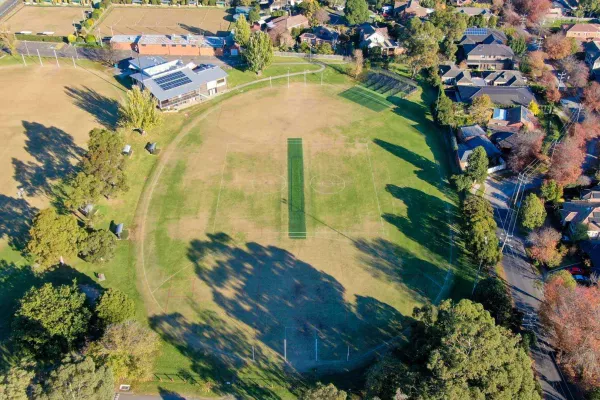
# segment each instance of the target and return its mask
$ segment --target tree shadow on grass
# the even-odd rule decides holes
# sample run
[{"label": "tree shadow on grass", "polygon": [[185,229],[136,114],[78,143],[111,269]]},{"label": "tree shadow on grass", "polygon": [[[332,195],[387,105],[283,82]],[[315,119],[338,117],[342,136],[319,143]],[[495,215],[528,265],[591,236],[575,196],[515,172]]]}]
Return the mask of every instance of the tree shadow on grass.
[{"label": "tree shadow on grass", "polygon": [[101,94],[95,90],[85,86],[82,89],[74,87],[65,87],[65,91],[73,100],[75,105],[94,116],[97,122],[109,129],[113,129],[117,126],[119,103],[117,100],[108,97]]},{"label": "tree shadow on grass", "polygon": [[28,233],[33,217],[37,214],[38,210],[30,205],[25,199],[18,199],[0,194],[0,239],[6,239],[9,245],[14,249],[20,251],[24,250],[28,237]]},{"label": "tree shadow on grass", "polygon": [[74,139],[71,135],[56,127],[48,127],[38,123],[23,121],[24,132],[26,136],[25,149],[35,160],[26,162],[13,158],[12,162],[14,169],[14,178],[19,184],[19,186],[27,196],[50,195],[52,181],[66,176],[74,171],[74,165],[84,153],[83,149],[75,144]]}]

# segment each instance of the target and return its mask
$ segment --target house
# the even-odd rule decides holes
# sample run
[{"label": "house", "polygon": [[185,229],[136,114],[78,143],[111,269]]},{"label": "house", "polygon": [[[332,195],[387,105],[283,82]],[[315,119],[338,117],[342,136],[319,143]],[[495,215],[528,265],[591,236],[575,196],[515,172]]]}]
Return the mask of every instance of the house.
[{"label": "house", "polygon": [[590,239],[596,239],[600,237],[600,186],[597,186],[584,193],[580,200],[573,200],[568,202],[564,202],[560,211],[561,220],[564,227],[568,227],[568,230],[571,234],[575,232],[576,227],[580,224],[587,226],[587,234]]},{"label": "house", "polygon": [[414,17],[421,18],[425,18],[436,10],[427,8],[421,6],[418,0],[409,0],[402,12],[403,16],[406,18],[410,18]]},{"label": "house", "polygon": [[582,41],[589,41],[597,39],[600,39],[600,24],[595,24],[591,23],[587,24],[583,23],[579,23],[573,25],[566,30],[566,37],[572,37]]},{"label": "house", "polygon": [[312,32],[306,32],[300,35],[299,38],[301,43],[307,43],[313,46],[319,45],[325,43],[329,44],[334,50],[338,41],[339,35],[338,33],[323,26],[312,28]]},{"label": "house", "polygon": [[494,104],[505,106],[513,106],[520,105],[526,107],[533,101],[535,101],[535,97],[528,87],[496,86],[482,86],[482,87],[462,85],[458,85],[456,95],[459,102],[469,103],[475,98],[484,95],[488,95]]},{"label": "house", "polygon": [[491,11],[490,10],[486,8],[474,7],[457,7],[459,8],[455,8],[455,12],[464,14],[470,17],[473,17],[481,15],[482,16],[486,19],[489,19],[492,15]]},{"label": "house", "polygon": [[598,76],[600,71],[600,41],[591,41],[584,44],[585,52],[585,61],[589,68],[591,73],[595,76]]},{"label": "house", "polygon": [[487,136],[485,131],[478,125],[462,126],[457,130],[458,148],[456,151],[456,161],[461,170],[464,171],[468,165],[468,158],[475,148],[479,147],[483,147],[490,161],[490,165],[503,165],[504,163],[501,157],[501,153]]},{"label": "house", "polygon": [[505,34],[498,30],[486,28],[476,28],[472,27],[466,29],[459,43],[462,46],[467,45],[490,44],[494,43],[501,44],[507,44],[508,40]]},{"label": "house", "polygon": [[273,43],[277,43],[279,35],[285,32],[290,32],[294,28],[309,28],[309,21],[304,15],[300,14],[293,16],[284,16],[278,17],[272,20],[267,23],[267,32],[272,39]]},{"label": "house", "polygon": [[514,53],[512,49],[507,45],[496,43],[489,44],[467,44],[463,45],[463,54],[469,68],[481,70],[510,69],[513,67]]},{"label": "house", "polygon": [[369,49],[376,48],[381,48],[382,52],[382,55],[389,56],[398,55],[404,53],[405,49],[394,40],[389,37],[387,27],[377,27],[370,24],[362,24],[359,28],[360,47]]},{"label": "house", "polygon": [[481,74],[487,86],[507,86],[518,87],[527,86],[527,82],[525,78],[520,71],[514,70],[500,70],[498,71],[483,71]]},{"label": "house", "polygon": [[502,108],[494,108],[492,117],[488,124],[488,128],[492,130],[518,132],[521,128],[525,127],[530,130],[534,127],[535,118],[532,112],[527,108],[523,106],[519,106],[506,109]]},{"label": "house", "polygon": [[[452,63],[451,65],[441,65],[439,74],[443,84],[450,85],[474,85],[473,78],[469,70],[462,70]],[[481,86],[485,86],[484,82]]]},{"label": "house", "polygon": [[472,3],[472,0],[452,0],[450,1],[451,5],[452,5],[456,7],[461,7]]},{"label": "house", "polygon": [[165,61],[162,57],[140,57],[139,60],[135,59],[130,60],[129,68],[138,71],[129,76],[135,84],[142,88],[148,89],[158,102],[158,107],[163,110],[168,109],[175,109],[183,105],[206,99],[226,89],[227,81],[227,73],[218,66],[210,65],[203,65],[197,66],[192,63],[185,64],[180,60]]},{"label": "house", "polygon": [[405,8],[406,8],[408,1],[409,0],[397,0],[394,2],[393,9],[393,15],[395,16],[399,16],[403,13]]},{"label": "house", "polygon": [[560,19],[565,17],[568,11],[565,6],[561,3],[557,1],[554,1],[544,16],[545,19]]}]

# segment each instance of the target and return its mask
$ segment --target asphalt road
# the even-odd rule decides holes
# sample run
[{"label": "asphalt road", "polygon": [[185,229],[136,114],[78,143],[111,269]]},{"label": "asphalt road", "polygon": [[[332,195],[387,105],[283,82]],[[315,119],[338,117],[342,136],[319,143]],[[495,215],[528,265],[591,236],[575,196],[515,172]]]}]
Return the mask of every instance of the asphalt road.
[{"label": "asphalt road", "polygon": [[1,18],[6,14],[14,7],[15,7],[20,0],[0,0],[0,18]]},{"label": "asphalt road", "polygon": [[[538,311],[544,295],[542,288],[543,278],[535,267],[530,264],[525,252],[524,238],[519,235],[518,229],[515,229],[514,234],[504,248],[503,263],[507,284],[510,289],[516,307],[524,313],[524,326],[536,333],[538,344],[532,350],[532,355],[535,362],[535,366],[543,392],[544,398],[554,400],[575,400],[584,399],[576,388],[568,383],[556,362],[555,353],[540,325],[538,318]],[[516,178],[497,180],[490,178],[486,181],[486,198],[492,203],[499,228],[499,239],[504,241],[504,232],[502,228],[508,224],[508,205],[516,187]],[[531,187],[539,185],[539,180],[534,180],[525,187]]]}]

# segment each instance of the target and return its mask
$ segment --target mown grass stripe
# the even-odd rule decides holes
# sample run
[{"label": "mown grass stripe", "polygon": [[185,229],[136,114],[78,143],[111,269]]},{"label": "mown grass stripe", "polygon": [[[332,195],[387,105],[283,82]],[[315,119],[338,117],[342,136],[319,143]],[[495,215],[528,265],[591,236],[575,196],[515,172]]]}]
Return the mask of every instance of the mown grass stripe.
[{"label": "mown grass stripe", "polygon": [[355,86],[339,94],[342,97],[352,101],[370,109],[377,112],[380,112],[390,108],[394,105],[386,100],[379,94],[368,89],[359,86]]},{"label": "mown grass stripe", "polygon": [[305,202],[304,193],[303,149],[301,138],[290,138],[288,141],[288,199],[289,221],[289,238],[300,239],[306,238]]}]

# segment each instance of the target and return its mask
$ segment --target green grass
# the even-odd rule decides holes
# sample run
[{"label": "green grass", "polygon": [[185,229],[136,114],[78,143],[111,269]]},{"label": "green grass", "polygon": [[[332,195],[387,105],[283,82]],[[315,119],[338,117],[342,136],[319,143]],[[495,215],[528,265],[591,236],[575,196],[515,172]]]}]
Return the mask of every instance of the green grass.
[{"label": "green grass", "polygon": [[237,69],[228,70],[228,86],[232,88],[239,85],[257,80],[280,75],[284,75],[288,73],[293,73],[318,70],[320,66],[316,64],[311,64],[304,60],[300,60],[292,63],[292,60],[288,65],[282,64],[275,64],[270,66],[263,71],[261,75],[258,75],[252,71],[241,69]]},{"label": "green grass", "polygon": [[306,239],[305,201],[304,194],[304,163],[302,142],[302,138],[288,138],[288,189],[289,227],[289,237],[296,239]]},{"label": "green grass", "polygon": [[386,110],[393,106],[393,104],[389,102],[382,96],[375,92],[363,87],[359,86],[355,86],[339,94],[340,96],[357,103],[374,111],[379,112]]}]

